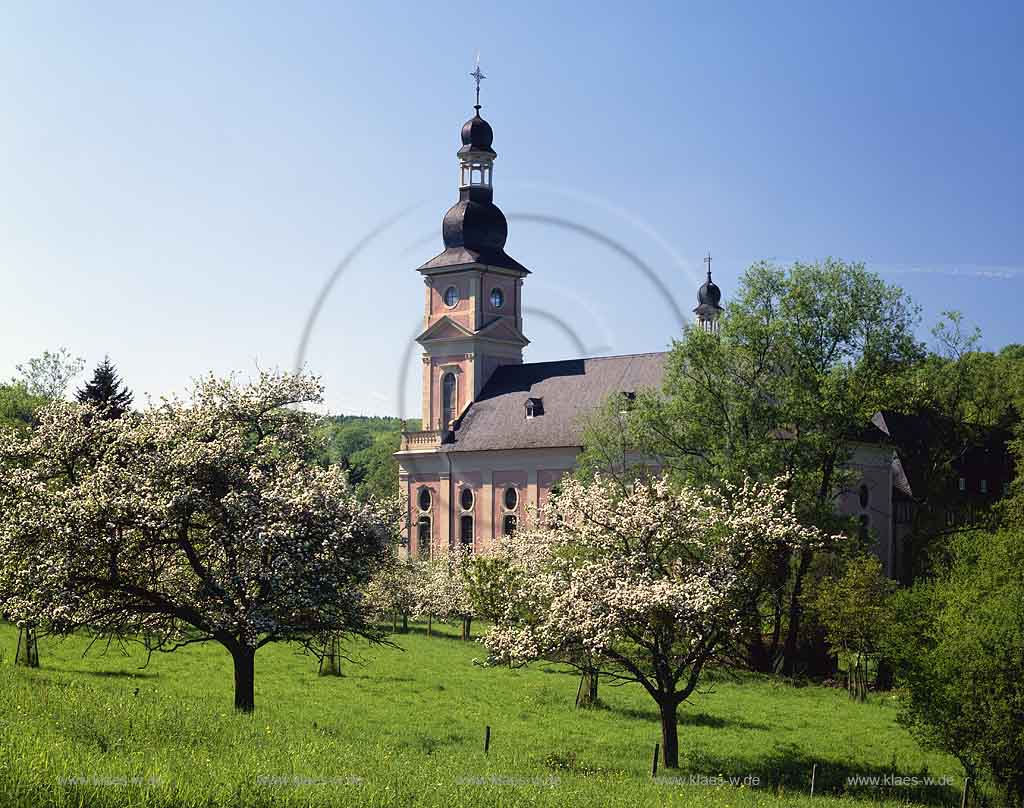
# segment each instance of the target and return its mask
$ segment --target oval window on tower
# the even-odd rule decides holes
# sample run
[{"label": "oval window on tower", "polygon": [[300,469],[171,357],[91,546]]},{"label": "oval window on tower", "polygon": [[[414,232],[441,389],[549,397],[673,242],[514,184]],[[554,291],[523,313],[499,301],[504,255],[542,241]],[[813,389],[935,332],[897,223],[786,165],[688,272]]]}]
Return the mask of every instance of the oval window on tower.
[{"label": "oval window on tower", "polygon": [[459,301],[459,294],[458,289],[454,286],[449,286],[444,293],[444,302],[450,308],[455,306]]},{"label": "oval window on tower", "polygon": [[418,503],[421,511],[426,511],[430,510],[431,504],[431,493],[428,487],[421,487],[418,496]]},{"label": "oval window on tower", "polygon": [[516,487],[509,487],[505,489],[504,498],[504,502],[506,510],[514,510],[518,503],[518,493]]},{"label": "oval window on tower", "polygon": [[502,308],[504,301],[504,295],[501,289],[495,288],[491,290],[490,301],[493,308],[498,309]]},{"label": "oval window on tower", "polygon": [[460,495],[460,502],[462,509],[467,511],[473,508],[474,497],[472,490],[468,487],[462,489]]}]

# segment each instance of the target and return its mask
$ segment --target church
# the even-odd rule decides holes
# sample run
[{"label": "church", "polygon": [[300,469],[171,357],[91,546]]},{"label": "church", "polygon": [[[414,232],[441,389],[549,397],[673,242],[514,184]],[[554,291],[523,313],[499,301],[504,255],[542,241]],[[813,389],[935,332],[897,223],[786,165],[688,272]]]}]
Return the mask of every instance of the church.
[{"label": "church", "polygon": [[[541,507],[558,479],[572,470],[582,448],[582,418],[613,394],[660,387],[667,352],[524,363],[523,352],[528,344],[522,315],[524,290],[532,272],[506,253],[507,219],[494,203],[493,166],[496,156],[492,127],[480,116],[479,77],[475,113],[461,129],[459,200],[444,215],[442,227],[444,250],[418,268],[425,284],[423,332],[416,339],[422,349],[422,431],[403,432],[397,457],[400,487],[408,502],[408,532],[404,544],[410,556],[423,558],[442,548],[463,545],[474,551],[485,550],[516,529],[531,507]],[[863,530],[876,538],[876,552],[890,576],[898,564],[894,542],[894,500],[906,478],[884,429],[876,423],[869,436],[854,442],[851,463],[862,475],[859,487],[838,497],[840,511],[858,516]],[[712,281],[709,261],[707,279],[697,292],[696,320],[701,327],[715,332],[722,311],[720,290]]]}]

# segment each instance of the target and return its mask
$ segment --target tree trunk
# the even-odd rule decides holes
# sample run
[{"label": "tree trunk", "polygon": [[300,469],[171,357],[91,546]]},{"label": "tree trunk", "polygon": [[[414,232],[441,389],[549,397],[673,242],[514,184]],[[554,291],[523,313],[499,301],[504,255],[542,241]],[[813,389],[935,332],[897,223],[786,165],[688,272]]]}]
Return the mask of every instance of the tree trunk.
[{"label": "tree trunk", "polygon": [[16,651],[15,664],[33,668],[39,668],[38,640],[34,627],[30,626],[26,626],[19,629],[18,645]]},{"label": "tree trunk", "polygon": [[792,676],[797,672],[797,663],[799,635],[802,613],[801,597],[803,581],[811,562],[813,553],[810,549],[802,549],[800,559],[793,585],[789,607],[789,621],[784,650],[783,675]]},{"label": "tree trunk", "polygon": [[750,635],[747,644],[746,662],[749,668],[753,671],[761,673],[772,673],[771,656],[758,629],[754,628]]},{"label": "tree trunk", "polygon": [[859,653],[854,660],[848,663],[849,670],[848,677],[848,687],[850,699],[858,702],[862,702],[866,701],[867,691],[867,684],[866,665]]},{"label": "tree trunk", "polygon": [[[799,635],[803,609],[801,601],[803,582],[813,558],[813,550],[804,547],[800,554],[800,558],[793,585],[788,611],[788,623],[786,639],[784,645],[782,673],[787,676],[793,676],[797,671],[799,647]],[[822,458],[821,471],[822,475],[817,496],[818,505],[828,502],[831,495],[831,482],[836,461],[835,455],[828,454]]]},{"label": "tree trunk", "polygon": [[427,635],[428,637],[432,636],[432,625],[433,617],[432,613],[428,613],[428,618]]},{"label": "tree trunk", "polygon": [[402,612],[402,632],[407,634],[408,630],[408,615],[406,612]]},{"label": "tree trunk", "polygon": [[470,637],[472,618],[468,616],[464,616],[462,620],[462,633],[461,638],[464,640],[469,640]]},{"label": "tree trunk", "polygon": [[341,669],[341,646],[339,637],[335,635],[330,637],[320,662],[319,676],[335,676],[340,677],[344,675]]},{"label": "tree trunk", "polygon": [[677,704],[674,699],[667,698],[659,703],[662,735],[662,760],[664,768],[678,769],[679,763],[677,716]]},{"label": "tree trunk", "polygon": [[582,671],[580,684],[578,691],[576,705],[579,708],[587,708],[595,706],[598,700],[598,688],[599,672],[595,669],[591,667],[585,667]]},{"label": "tree trunk", "polygon": [[892,689],[894,680],[894,672],[892,666],[885,658],[880,658],[877,666],[875,682],[877,690],[884,691],[888,691]]},{"label": "tree trunk", "polygon": [[254,667],[255,649],[248,646],[241,645],[231,649],[234,665],[235,693],[235,709],[240,712],[251,713],[254,708]]}]

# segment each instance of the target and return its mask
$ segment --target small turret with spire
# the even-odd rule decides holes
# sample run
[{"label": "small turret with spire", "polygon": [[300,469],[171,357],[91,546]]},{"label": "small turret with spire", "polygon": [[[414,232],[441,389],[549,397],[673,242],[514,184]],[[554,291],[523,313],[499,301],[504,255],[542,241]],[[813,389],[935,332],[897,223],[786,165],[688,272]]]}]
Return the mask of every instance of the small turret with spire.
[{"label": "small turret with spire", "polygon": [[712,258],[709,252],[704,261],[707,266],[707,275],[705,283],[698,289],[698,306],[693,310],[696,315],[699,326],[706,332],[717,334],[719,329],[719,318],[724,310],[720,305],[721,297],[721,289],[712,281],[711,264]]}]

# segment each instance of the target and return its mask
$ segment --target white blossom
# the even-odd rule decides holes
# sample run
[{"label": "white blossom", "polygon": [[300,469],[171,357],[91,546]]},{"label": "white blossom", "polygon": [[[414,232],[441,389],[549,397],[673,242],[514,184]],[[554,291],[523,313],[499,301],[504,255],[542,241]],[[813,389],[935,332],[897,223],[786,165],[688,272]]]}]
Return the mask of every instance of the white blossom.
[{"label": "white blossom", "polygon": [[786,499],[785,480],[714,489],[673,488],[665,478],[636,482],[625,495],[615,483],[600,477],[590,484],[568,479],[544,510],[503,545],[508,596],[503,610],[482,640],[493,663],[520,665],[535,659],[571,660],[586,657],[611,676],[639,682],[660,698],[683,700],[697,684],[701,669],[738,635],[745,607],[761,594],[770,560],[782,549],[821,544],[824,538],[818,530],[801,524]]},{"label": "white blossom", "polygon": [[57,401],[41,409],[38,426],[26,435],[0,435],[0,606],[15,619],[47,624],[61,632],[85,626],[101,632],[146,632],[164,649],[181,642],[210,639],[254,649],[270,641],[300,639],[317,633],[368,630],[363,589],[393,540],[397,510],[394,504],[363,500],[354,495],[342,470],[312,463],[316,417],[296,406],[320,400],[320,383],[304,376],[265,374],[249,385],[209,377],[198,384],[189,403],[169,399],[145,411],[110,420],[91,418],[81,405]]}]

